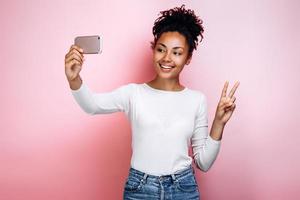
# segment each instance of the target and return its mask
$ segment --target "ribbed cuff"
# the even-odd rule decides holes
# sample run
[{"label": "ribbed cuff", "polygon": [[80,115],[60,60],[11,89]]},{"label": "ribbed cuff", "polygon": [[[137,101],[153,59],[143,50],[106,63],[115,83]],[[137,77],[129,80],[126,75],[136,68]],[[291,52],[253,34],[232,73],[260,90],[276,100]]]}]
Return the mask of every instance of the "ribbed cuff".
[{"label": "ribbed cuff", "polygon": [[213,139],[210,135],[208,135],[207,142],[211,143],[215,145],[220,145],[221,144],[221,140],[217,140]]},{"label": "ribbed cuff", "polygon": [[84,87],[86,87],[84,83],[82,82],[81,86],[79,87],[81,88],[79,88],[75,90],[74,90],[70,88],[71,92],[73,93],[77,93],[81,91],[81,89],[82,91]]}]

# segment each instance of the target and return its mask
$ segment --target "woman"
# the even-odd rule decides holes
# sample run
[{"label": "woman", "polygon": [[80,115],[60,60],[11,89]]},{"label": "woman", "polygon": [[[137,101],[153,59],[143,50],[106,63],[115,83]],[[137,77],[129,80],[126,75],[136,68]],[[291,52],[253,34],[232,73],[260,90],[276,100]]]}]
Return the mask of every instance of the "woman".
[{"label": "woman", "polygon": [[[220,143],[225,125],[230,118],[235,108],[235,99],[234,94],[239,84],[238,81],[227,96],[228,81],[225,83],[209,136],[208,134],[207,107],[206,98],[203,93],[187,88],[180,83],[180,71],[191,62],[192,54],[198,43],[198,35],[202,37],[203,29],[201,20],[195,16],[194,11],[187,9],[183,5],[173,9],[162,11],[160,16],[155,22],[153,29],[154,39],[152,43],[153,55],[153,63],[156,73],[155,78],[147,83],[130,83],[107,93],[93,93],[82,80],[79,74],[84,60],[81,47],[72,45],[65,58],[65,72],[74,98],[84,111],[92,115],[119,112],[124,112],[131,122],[132,132],[132,154],[130,171],[124,188],[123,199],[199,199],[200,195],[192,166],[193,159],[199,169],[206,172],[212,165],[216,158],[220,148]],[[193,157],[188,156],[188,148],[191,144],[193,151]]]}]

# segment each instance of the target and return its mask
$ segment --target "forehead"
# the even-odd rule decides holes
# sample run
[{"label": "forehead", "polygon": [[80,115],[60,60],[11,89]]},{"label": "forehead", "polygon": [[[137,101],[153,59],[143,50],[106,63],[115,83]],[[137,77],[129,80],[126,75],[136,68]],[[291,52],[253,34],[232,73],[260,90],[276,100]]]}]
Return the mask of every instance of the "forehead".
[{"label": "forehead", "polygon": [[187,46],[186,37],[181,34],[177,32],[164,32],[159,38],[157,41],[157,43],[162,43],[168,47],[172,48],[173,47],[185,47]]}]

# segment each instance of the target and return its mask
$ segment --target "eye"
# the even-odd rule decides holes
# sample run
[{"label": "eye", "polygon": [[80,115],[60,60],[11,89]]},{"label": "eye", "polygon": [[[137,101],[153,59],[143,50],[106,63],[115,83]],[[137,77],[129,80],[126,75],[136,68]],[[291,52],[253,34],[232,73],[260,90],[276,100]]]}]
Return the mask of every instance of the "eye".
[{"label": "eye", "polygon": [[179,56],[183,54],[179,52],[174,52],[174,55]]},{"label": "eye", "polygon": [[164,52],[164,49],[160,48],[157,48],[157,51],[160,52]]}]

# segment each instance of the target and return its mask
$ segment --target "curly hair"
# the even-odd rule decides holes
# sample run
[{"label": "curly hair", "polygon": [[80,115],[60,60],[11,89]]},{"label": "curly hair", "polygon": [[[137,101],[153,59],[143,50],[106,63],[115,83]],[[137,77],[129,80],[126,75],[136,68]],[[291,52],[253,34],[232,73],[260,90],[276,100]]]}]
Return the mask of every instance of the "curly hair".
[{"label": "curly hair", "polygon": [[155,20],[152,30],[154,37],[154,42],[150,43],[153,50],[160,36],[165,32],[178,32],[185,37],[189,47],[189,55],[191,55],[193,51],[197,49],[198,41],[198,35],[202,36],[200,42],[202,42],[204,29],[202,25],[203,21],[199,17],[195,15],[194,11],[190,9],[186,9],[184,4],[180,7],[175,7],[175,8],[163,11],[160,12],[161,16]]}]

